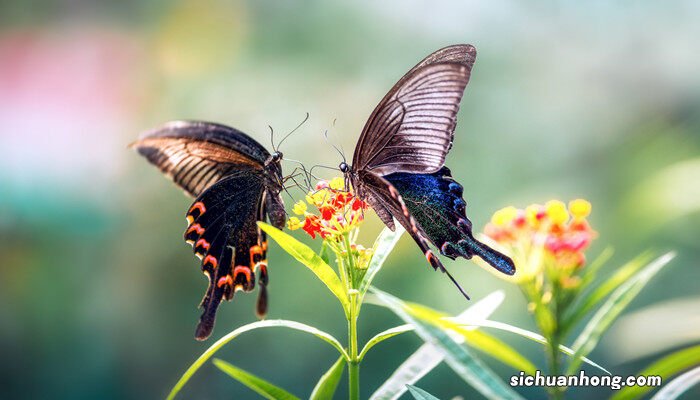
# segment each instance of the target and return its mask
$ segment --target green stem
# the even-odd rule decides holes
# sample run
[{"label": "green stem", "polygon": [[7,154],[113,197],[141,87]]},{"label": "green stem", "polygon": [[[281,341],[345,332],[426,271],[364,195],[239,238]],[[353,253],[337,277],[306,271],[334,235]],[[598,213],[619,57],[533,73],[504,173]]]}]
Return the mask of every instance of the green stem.
[{"label": "green stem", "polygon": [[345,250],[346,252],[349,265],[350,277],[350,287],[354,289],[356,284],[355,279],[356,267],[354,257],[352,253],[352,250],[350,241],[349,234],[344,234],[343,237]]},{"label": "green stem", "polygon": [[349,400],[359,400],[360,396],[359,375],[359,363],[357,339],[357,310],[358,308],[356,304],[358,294],[354,293],[350,297],[351,301],[350,308],[350,315],[348,319],[349,358],[348,365]]}]

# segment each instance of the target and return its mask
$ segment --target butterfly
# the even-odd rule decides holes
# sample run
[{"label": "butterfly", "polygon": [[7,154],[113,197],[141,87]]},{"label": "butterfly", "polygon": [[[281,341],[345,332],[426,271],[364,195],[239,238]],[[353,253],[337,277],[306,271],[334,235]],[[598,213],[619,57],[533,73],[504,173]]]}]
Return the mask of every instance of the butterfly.
[{"label": "butterfly", "polygon": [[466,294],[448,272],[429,246],[432,242],[444,256],[453,259],[460,257],[469,258],[476,255],[501,272],[510,275],[515,274],[515,267],[511,259],[474,238],[471,223],[466,214],[466,203],[463,198],[463,188],[451,175],[451,171],[444,165],[446,156],[452,146],[459,105],[470,76],[476,55],[475,47],[466,44],[449,46],[431,54],[415,66],[396,83],[375,108],[365,125],[356,146],[351,166],[344,161],[338,166],[346,179],[346,187],[352,187],[359,198],[367,202],[390,229],[395,230],[394,218],[409,232],[433,268],[445,272],[467,298]]},{"label": "butterfly", "polygon": [[258,316],[262,318],[267,312],[268,300],[267,244],[266,235],[257,227],[257,221],[268,221],[281,230],[287,221],[283,201],[280,194],[284,187],[281,163],[283,154],[276,150],[271,154],[259,143],[247,135],[233,128],[215,123],[196,121],[174,121],[147,133],[130,145],[195,200],[187,211],[186,218],[188,223],[184,236],[201,262],[202,271],[209,280],[208,288],[200,305],[203,310],[194,336],[198,340],[206,340],[213,330],[217,309],[222,300],[231,300],[238,289],[247,292],[254,290],[256,279],[260,286],[256,309]]}]

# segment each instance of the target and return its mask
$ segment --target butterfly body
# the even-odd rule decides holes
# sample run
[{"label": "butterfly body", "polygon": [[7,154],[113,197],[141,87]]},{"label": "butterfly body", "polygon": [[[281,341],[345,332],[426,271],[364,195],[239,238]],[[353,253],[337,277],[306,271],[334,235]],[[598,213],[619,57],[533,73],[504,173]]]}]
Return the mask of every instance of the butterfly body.
[{"label": "butterfly body", "polygon": [[449,258],[479,256],[499,271],[509,274],[515,273],[515,267],[509,258],[474,239],[471,230],[471,223],[465,213],[466,203],[462,197],[463,187],[452,178],[449,169],[444,167],[446,156],[452,146],[460,102],[469,79],[477,52],[472,45],[454,45],[438,50],[421,61],[400,79],[383,98],[368,119],[357,143],[351,166],[344,162],[339,166],[345,176],[346,186],[352,186],[359,198],[367,202],[389,228],[394,229],[394,220],[398,221],[414,239],[432,267],[447,272],[440,260],[429,247],[431,243]]},{"label": "butterfly body", "polygon": [[195,198],[186,215],[187,223],[184,238],[201,262],[202,272],[209,278],[209,285],[200,306],[204,310],[194,336],[199,340],[205,340],[212,332],[218,307],[222,300],[231,300],[236,291],[251,292],[255,287],[257,273],[260,289],[256,311],[261,318],[267,312],[267,242],[265,234],[257,227],[257,221],[269,221],[278,228],[284,227],[286,216],[280,192],[284,189],[281,165],[282,153],[276,152],[270,153],[256,141],[238,130],[223,125],[197,121],[175,121],[146,134],[132,146],[187,193]]}]

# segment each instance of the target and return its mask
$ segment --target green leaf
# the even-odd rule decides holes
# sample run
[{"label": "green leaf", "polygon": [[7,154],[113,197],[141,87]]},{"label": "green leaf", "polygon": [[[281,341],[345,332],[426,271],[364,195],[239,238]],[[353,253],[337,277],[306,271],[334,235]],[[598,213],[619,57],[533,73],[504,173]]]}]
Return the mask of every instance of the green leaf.
[{"label": "green leaf", "polygon": [[611,247],[607,247],[588,265],[585,267],[584,272],[582,276],[580,289],[584,289],[591,283],[594,281],[599,271],[612,256],[614,253],[614,249]]},{"label": "green leaf", "polygon": [[336,273],[326,262],[310,248],[289,235],[270,225],[259,221],[258,226],[274,240],[281,247],[289,254],[312,271],[328,288],[338,299],[345,310],[349,308],[349,299],[345,287]]},{"label": "green leaf", "polygon": [[299,398],[276,386],[256,376],[236,367],[231,364],[220,359],[214,359],[213,362],[215,366],[230,376],[262,396],[267,399],[272,400],[299,400]]},{"label": "green leaf", "polygon": [[[637,374],[641,376],[657,375],[662,377],[662,381],[675,375],[688,368],[700,365],[700,344],[692,347],[680,350],[669,355],[655,362]],[[633,386],[626,386],[611,397],[611,400],[634,399],[640,398],[652,389],[651,387]]]},{"label": "green leaf", "polygon": [[391,328],[379,333],[370,339],[365,345],[358,356],[360,362],[364,358],[365,354],[375,345],[385,340],[406,332],[413,331],[414,327],[411,325],[403,325]]},{"label": "green leaf", "polygon": [[406,304],[405,309],[415,317],[425,322],[454,332],[462,336],[470,347],[475,348],[491,356],[505,364],[510,366],[517,371],[524,371],[530,375],[534,375],[537,369],[533,363],[507,344],[492,336],[480,331],[465,328],[461,325],[451,321],[445,314],[436,311],[424,306],[415,304]]},{"label": "green leaf", "polygon": [[643,267],[648,264],[652,257],[650,253],[645,252],[635,258],[620,268],[609,278],[605,282],[598,285],[594,290],[587,292],[577,300],[564,317],[563,327],[571,328],[582,319],[614,290],[634,275]]},{"label": "green leaf", "polygon": [[334,394],[336,390],[345,366],[346,360],[342,355],[320,379],[316,385],[310,397],[310,400],[332,400]]},{"label": "green leaf", "polygon": [[172,389],[167,398],[169,400],[174,399],[177,394],[199,368],[223,346],[243,333],[257,329],[275,327],[282,327],[305,332],[310,333],[332,345],[341,355],[347,359],[349,358],[345,350],[338,340],[329,334],[311,326],[293,321],[281,320],[267,320],[256,322],[242,326],[229,333],[210,346],[185,372]]},{"label": "green leaf", "polygon": [[[406,385],[415,383],[438,365],[444,360],[444,353],[436,346],[429,343],[425,343],[403,362],[370,398],[372,400],[395,400],[402,396],[407,390]],[[502,303],[505,297],[503,291],[498,291],[490,294],[476,302],[460,314],[457,318],[472,318],[477,320],[489,317]],[[460,336],[456,336],[455,341],[460,344],[464,342],[464,338]]]},{"label": "green leaf", "polygon": [[381,268],[387,258],[405,231],[398,223],[395,231],[391,231],[388,227],[385,227],[375,242],[373,254],[366,272],[360,285],[360,289],[361,296],[365,294],[370,286],[375,276]]},{"label": "green leaf", "polygon": [[471,354],[469,350],[455,341],[441,328],[413,316],[409,311],[407,305],[397,298],[375,288],[369,289],[381,300],[398,316],[406,322],[414,325],[417,333],[423,340],[434,345],[443,351],[446,363],[464,380],[488,399],[521,399],[521,397],[502,381],[492,370]]},{"label": "green leaf", "polygon": [[330,265],[330,253],[329,248],[326,241],[322,241],[322,245],[320,250],[318,254],[325,263]]},{"label": "green leaf", "polygon": [[[545,337],[537,333],[527,330],[508,324],[496,321],[486,320],[467,322],[462,322],[457,318],[451,318],[457,323],[463,324],[470,326],[475,326],[485,328],[490,328],[504,331],[516,334],[522,337],[544,345],[549,344]],[[596,363],[584,356],[583,361],[592,366],[599,369],[607,374],[611,374],[607,369]],[[575,352],[570,348],[563,345],[559,345],[559,351],[569,356],[573,356]]]},{"label": "green leaf", "polygon": [[438,398],[421,389],[411,385],[406,385],[408,390],[414,398],[414,399],[419,400],[439,400]]},{"label": "green leaf", "polygon": [[675,400],[688,390],[699,383],[700,383],[700,366],[699,366],[681,375],[665,385],[652,398],[652,400]]},{"label": "green leaf", "polygon": [[594,349],[598,342],[600,337],[624,310],[651,279],[666,265],[675,257],[675,253],[668,253],[653,261],[632,277],[620,285],[597,311],[586,325],[575,341],[572,347],[575,352],[574,358],[569,365],[567,370],[567,374],[572,374],[576,372],[580,366],[582,357],[586,356]]}]

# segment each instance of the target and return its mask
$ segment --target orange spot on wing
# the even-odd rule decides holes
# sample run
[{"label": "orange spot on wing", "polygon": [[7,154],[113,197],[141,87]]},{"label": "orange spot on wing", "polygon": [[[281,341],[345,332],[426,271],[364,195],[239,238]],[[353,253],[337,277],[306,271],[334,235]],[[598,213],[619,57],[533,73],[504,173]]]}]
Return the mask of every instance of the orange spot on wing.
[{"label": "orange spot on wing", "polygon": [[251,271],[249,267],[243,266],[236,266],[233,271],[234,279],[234,281],[236,281],[239,274],[244,274],[246,278],[246,282],[250,282],[251,280]]},{"label": "orange spot on wing", "polygon": [[231,276],[230,275],[226,275],[226,276],[220,278],[217,283],[217,287],[219,287],[219,288],[225,285],[233,285],[233,280]]},{"label": "orange spot on wing", "polygon": [[197,202],[193,204],[188,213],[189,214],[190,214],[195,210],[199,210],[199,213],[200,215],[206,212],[206,208],[203,202]]},{"label": "orange spot on wing", "polygon": [[205,229],[198,224],[194,224],[190,226],[187,231],[186,234],[191,234],[189,233],[195,232],[199,235],[203,234],[205,231]]},{"label": "orange spot on wing", "polygon": [[209,249],[210,245],[206,240],[202,238],[197,241],[195,247],[200,247],[206,250]]},{"label": "orange spot on wing", "polygon": [[208,255],[204,258],[203,263],[203,265],[206,266],[207,264],[211,264],[213,268],[217,268],[218,264],[218,263],[217,259],[213,256],[212,255]]}]

